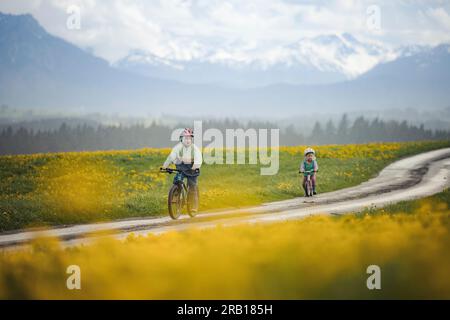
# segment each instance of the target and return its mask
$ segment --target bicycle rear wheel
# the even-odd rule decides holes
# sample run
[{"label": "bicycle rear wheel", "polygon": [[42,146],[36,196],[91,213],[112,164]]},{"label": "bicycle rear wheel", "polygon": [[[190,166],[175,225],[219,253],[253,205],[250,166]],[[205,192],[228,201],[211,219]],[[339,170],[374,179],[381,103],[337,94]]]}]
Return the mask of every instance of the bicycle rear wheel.
[{"label": "bicycle rear wheel", "polygon": [[179,218],[181,214],[183,205],[180,187],[179,185],[174,184],[171,188],[169,192],[168,201],[168,209],[170,217],[175,220]]}]

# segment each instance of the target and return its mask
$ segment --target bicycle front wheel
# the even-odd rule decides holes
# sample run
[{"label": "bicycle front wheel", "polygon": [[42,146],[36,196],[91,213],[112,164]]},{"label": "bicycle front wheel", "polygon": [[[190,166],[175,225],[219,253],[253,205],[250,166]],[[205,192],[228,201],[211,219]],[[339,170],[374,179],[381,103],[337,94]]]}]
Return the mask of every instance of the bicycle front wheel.
[{"label": "bicycle front wheel", "polygon": [[307,194],[309,197],[313,196],[312,184],[311,180],[308,180],[306,185],[307,189]]},{"label": "bicycle front wheel", "polygon": [[181,214],[183,205],[180,187],[178,185],[174,184],[170,190],[169,192],[168,201],[168,209],[170,217],[175,220],[179,218]]}]

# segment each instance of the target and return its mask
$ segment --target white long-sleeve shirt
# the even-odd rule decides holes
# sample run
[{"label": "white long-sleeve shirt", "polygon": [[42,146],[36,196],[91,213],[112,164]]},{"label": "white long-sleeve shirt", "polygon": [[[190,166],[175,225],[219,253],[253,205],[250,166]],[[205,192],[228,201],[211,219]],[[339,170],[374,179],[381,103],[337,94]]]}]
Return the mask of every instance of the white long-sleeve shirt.
[{"label": "white long-sleeve shirt", "polygon": [[196,169],[201,167],[203,159],[202,154],[200,150],[196,145],[192,144],[186,148],[181,142],[174,146],[171,152],[167,158],[163,166],[166,167],[173,163],[177,165],[182,163],[189,164],[193,163],[192,169]]}]

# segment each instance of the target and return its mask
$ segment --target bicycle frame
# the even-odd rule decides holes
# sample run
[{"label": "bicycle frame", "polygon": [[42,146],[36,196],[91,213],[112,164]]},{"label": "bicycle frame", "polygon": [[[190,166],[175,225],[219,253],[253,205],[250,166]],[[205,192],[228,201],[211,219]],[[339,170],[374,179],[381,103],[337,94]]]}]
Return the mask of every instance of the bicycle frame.
[{"label": "bicycle frame", "polygon": [[181,193],[183,201],[183,207],[187,200],[187,195],[189,190],[187,185],[185,184],[184,179],[182,180],[180,180],[176,183],[178,184],[181,191]]},{"label": "bicycle frame", "polygon": [[311,176],[315,174],[315,171],[311,170],[306,171],[303,173],[306,173],[306,181],[305,186],[306,196],[308,197],[313,196],[313,188],[312,183]]},{"label": "bicycle frame", "polygon": [[[184,183],[184,179],[178,181],[177,182],[180,186],[182,189],[183,195],[185,199],[189,190],[189,186],[188,186]],[[169,173],[170,174],[174,173],[175,172],[182,173],[182,171],[177,169],[165,168],[167,169],[163,170],[161,169],[160,171]]]}]

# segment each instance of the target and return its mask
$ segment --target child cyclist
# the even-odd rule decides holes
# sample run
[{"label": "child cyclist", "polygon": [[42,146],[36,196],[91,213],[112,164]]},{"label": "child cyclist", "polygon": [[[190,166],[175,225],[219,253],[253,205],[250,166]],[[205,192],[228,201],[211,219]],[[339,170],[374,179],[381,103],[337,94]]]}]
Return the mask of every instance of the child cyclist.
[{"label": "child cyclist", "polygon": [[305,196],[308,196],[306,189],[307,176],[309,174],[311,178],[313,191],[313,195],[316,195],[316,174],[319,168],[317,162],[315,155],[315,151],[311,148],[307,148],[304,152],[304,158],[300,165],[300,169],[299,172],[304,174],[303,181],[303,188],[305,192]]},{"label": "child cyclist", "polygon": [[189,194],[188,196],[191,201],[192,206],[191,210],[195,213],[198,209],[198,194],[197,179],[200,174],[200,169],[202,162],[202,155],[200,150],[197,146],[193,144],[194,133],[192,128],[185,128],[180,135],[180,142],[174,146],[166,161],[165,161],[161,169],[166,169],[171,163],[175,164],[177,169],[181,171],[177,173],[174,179],[174,183],[187,178],[189,190]]}]

